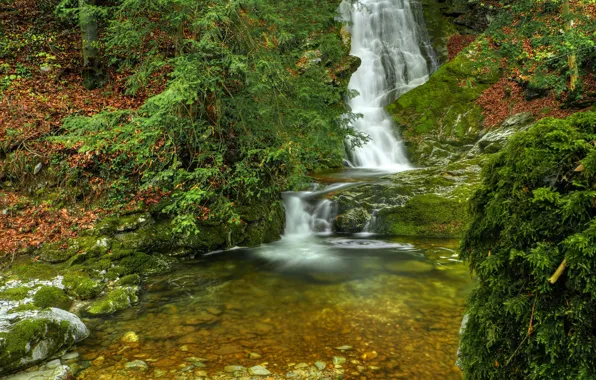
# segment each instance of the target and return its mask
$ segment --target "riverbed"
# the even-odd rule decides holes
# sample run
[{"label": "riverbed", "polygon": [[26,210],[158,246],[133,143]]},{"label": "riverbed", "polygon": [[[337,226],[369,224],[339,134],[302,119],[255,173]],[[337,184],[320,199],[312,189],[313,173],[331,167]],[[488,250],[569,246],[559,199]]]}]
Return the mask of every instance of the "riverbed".
[{"label": "riverbed", "polygon": [[111,318],[86,320],[93,334],[76,348],[81,357],[79,379],[138,379],[249,378],[248,369],[261,367],[271,378],[344,379],[458,379],[462,376],[455,365],[459,338],[458,334],[466,297],[472,285],[467,268],[458,260],[456,240],[384,239],[373,236],[314,236],[287,237],[276,243],[253,249],[238,249],[201,256],[178,265],[172,272],[147,279],[140,304]]}]

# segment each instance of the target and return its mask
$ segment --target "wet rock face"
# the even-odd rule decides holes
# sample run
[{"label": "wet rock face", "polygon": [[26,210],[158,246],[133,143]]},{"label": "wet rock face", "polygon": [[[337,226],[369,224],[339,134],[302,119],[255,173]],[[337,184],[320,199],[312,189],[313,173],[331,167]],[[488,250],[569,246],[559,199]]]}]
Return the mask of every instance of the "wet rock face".
[{"label": "wet rock face", "polygon": [[371,214],[367,210],[363,208],[353,208],[344,213],[340,215],[336,218],[334,226],[336,231],[342,233],[357,233],[363,231],[363,230],[367,223],[371,218]]},{"label": "wet rock face", "polygon": [[32,366],[66,350],[75,343],[84,339],[89,335],[89,331],[76,315],[57,308],[50,308],[40,311],[36,310],[19,312],[0,315],[0,375],[5,375]]},{"label": "wet rock face", "polygon": [[339,214],[336,220],[336,229],[340,232],[361,232],[366,222],[375,214],[375,219],[368,231],[389,236],[457,237],[462,234],[467,222],[466,203],[478,184],[481,159],[475,158],[448,165],[408,171],[385,177],[379,183],[362,185],[342,191],[335,199],[339,207]]}]

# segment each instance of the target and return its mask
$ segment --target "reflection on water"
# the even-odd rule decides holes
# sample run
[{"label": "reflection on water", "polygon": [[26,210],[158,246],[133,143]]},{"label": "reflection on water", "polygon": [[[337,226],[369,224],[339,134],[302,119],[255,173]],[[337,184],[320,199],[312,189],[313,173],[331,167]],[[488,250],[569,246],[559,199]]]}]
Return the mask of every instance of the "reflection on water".
[{"label": "reflection on water", "polygon": [[[236,378],[229,365],[249,367],[261,365],[271,372],[271,378],[370,379],[460,379],[461,375],[455,366],[459,327],[463,312],[464,298],[471,285],[465,266],[458,261],[453,241],[406,241],[293,235],[273,244],[254,249],[242,249],[210,255],[182,265],[172,273],[149,279],[140,304],[110,319],[88,321],[94,334],[79,347],[84,369],[77,377],[88,379],[204,378]],[[135,360],[144,362],[148,368],[129,368]]]}]

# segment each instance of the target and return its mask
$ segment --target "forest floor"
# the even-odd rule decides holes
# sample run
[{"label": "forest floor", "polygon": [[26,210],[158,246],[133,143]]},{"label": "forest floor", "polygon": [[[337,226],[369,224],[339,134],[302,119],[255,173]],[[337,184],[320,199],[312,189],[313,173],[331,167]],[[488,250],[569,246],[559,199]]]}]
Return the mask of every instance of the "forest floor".
[{"label": "forest floor", "polygon": [[74,202],[68,207],[54,207],[51,201],[39,202],[34,185],[44,173],[33,174],[36,166],[45,167],[60,153],[69,157],[71,166],[75,167],[79,158],[75,152],[64,152],[62,146],[46,141],[46,137],[59,133],[64,118],[73,115],[92,115],[107,109],[136,109],[153,93],[158,93],[164,85],[157,83],[133,96],[125,95],[126,73],[108,70],[109,81],[104,88],[89,91],[83,87],[81,73],[81,53],[80,32],[76,23],[58,22],[51,12],[42,8],[43,2],[31,0],[16,0],[9,8],[0,8],[0,58],[0,232],[0,269],[2,265],[2,251],[11,257],[15,252],[42,244],[76,236],[78,231],[91,227],[101,210],[90,210],[87,202]]}]

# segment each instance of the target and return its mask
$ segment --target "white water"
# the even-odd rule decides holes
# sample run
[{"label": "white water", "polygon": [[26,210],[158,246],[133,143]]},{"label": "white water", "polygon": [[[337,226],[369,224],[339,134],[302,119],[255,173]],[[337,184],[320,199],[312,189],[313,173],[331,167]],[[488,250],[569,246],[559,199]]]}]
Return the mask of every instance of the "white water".
[{"label": "white water", "polygon": [[411,168],[405,152],[405,148],[397,133],[397,129],[390,115],[383,108],[408,91],[426,82],[436,64],[422,15],[420,3],[414,0],[362,0],[355,2],[344,0],[340,8],[344,20],[351,21],[349,28],[352,36],[351,54],[361,59],[361,66],[351,77],[349,88],[360,93],[348,103],[353,113],[363,115],[353,125],[355,129],[369,136],[370,140],[361,147],[356,147],[351,154],[351,162],[355,167],[384,169],[393,172],[403,171]]},{"label": "white water", "polygon": [[[370,140],[361,147],[356,147],[350,154],[350,165],[380,173],[395,172],[413,169],[407,158],[404,145],[398,135],[396,126],[384,107],[408,91],[426,82],[430,74],[437,66],[422,14],[421,4],[415,0],[343,0],[340,9],[343,19],[349,26],[351,36],[351,55],[361,58],[361,65],[351,78],[348,89],[357,91],[359,95],[348,101],[352,113],[363,115],[353,125],[355,129],[369,136]],[[333,221],[336,215],[336,208],[332,201],[321,198],[324,193],[337,190],[346,184],[335,184],[320,192],[284,193],[284,203],[286,211],[286,227],[284,243],[297,243],[302,254],[317,252],[315,235],[332,235]],[[365,227],[361,237],[373,235],[374,217]]]}]

